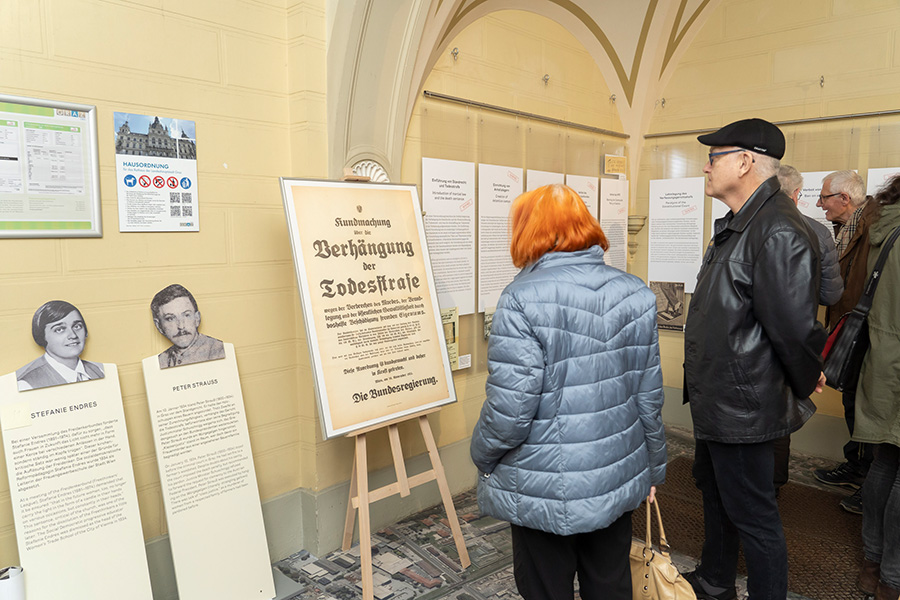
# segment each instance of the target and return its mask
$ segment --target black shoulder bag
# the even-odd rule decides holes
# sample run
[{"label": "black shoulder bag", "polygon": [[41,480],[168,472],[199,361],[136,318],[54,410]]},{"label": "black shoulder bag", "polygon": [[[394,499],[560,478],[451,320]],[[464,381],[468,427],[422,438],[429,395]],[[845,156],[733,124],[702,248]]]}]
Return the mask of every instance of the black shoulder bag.
[{"label": "black shoulder bag", "polygon": [[823,352],[824,365],[823,369],[829,386],[841,392],[856,389],[864,357],[869,347],[868,316],[882,271],[890,250],[900,233],[899,226],[885,242],[872,272],[868,278],[861,298],[852,311],[842,316],[829,336]]}]

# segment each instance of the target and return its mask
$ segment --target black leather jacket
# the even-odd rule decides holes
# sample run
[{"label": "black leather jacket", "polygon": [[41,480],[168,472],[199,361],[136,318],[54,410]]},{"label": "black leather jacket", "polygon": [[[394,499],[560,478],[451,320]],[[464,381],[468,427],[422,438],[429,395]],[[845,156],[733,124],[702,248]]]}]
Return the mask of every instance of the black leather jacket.
[{"label": "black leather jacket", "polygon": [[691,300],[685,328],[685,402],[690,402],[696,438],[727,443],[757,443],[781,437],[799,428],[816,410],[808,396],[814,391],[822,366],[820,355],[826,339],[825,329],[816,321],[820,275],[818,241],[799,211],[781,190],[774,176],[761,184],[736,215],[729,214],[715,222],[715,233],[707,249]]}]

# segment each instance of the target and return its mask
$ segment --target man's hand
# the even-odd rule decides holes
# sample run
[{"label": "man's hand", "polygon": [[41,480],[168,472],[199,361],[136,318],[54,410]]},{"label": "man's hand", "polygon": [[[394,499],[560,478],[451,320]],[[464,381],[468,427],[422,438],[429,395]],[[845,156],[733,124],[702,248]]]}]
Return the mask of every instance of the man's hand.
[{"label": "man's hand", "polygon": [[815,390],[816,393],[820,393],[823,391],[827,381],[827,379],[824,373],[825,372],[821,372],[820,376],[817,382]]},{"label": "man's hand", "polygon": [[655,500],[656,490],[656,486],[651,486],[650,491],[648,498],[648,502],[652,504]]}]

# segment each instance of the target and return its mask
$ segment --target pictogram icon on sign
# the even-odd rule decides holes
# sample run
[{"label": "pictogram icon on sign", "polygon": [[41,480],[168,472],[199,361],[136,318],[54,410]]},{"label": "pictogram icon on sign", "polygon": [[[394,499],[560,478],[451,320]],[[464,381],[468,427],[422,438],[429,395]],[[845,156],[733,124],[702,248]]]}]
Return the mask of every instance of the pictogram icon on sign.
[{"label": "pictogram icon on sign", "polygon": [[127,187],[133,187],[137,184],[137,180],[133,174],[129,174],[124,177],[124,182]]},{"label": "pictogram icon on sign", "polygon": [[174,177],[169,177],[166,182],[169,188],[170,188],[174,189],[178,187],[178,179]]},{"label": "pictogram icon on sign", "polygon": [[150,186],[151,182],[150,177],[145,175],[141,175],[143,176],[140,176],[139,181],[140,186],[145,188]]},{"label": "pictogram icon on sign", "polygon": [[165,183],[165,178],[161,176],[156,176],[153,180],[153,184],[156,188],[160,188],[164,187]]},{"label": "pictogram icon on sign", "polygon": [[180,184],[183,189],[187,189],[191,187],[191,180],[187,177],[183,177],[180,182]]}]

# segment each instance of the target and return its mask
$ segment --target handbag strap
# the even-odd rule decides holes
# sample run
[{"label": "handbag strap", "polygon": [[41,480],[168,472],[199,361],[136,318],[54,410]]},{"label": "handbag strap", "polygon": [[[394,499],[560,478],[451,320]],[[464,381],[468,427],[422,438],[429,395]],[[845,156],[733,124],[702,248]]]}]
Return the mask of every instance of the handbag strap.
[{"label": "handbag strap", "polygon": [[[660,534],[660,542],[659,546],[661,555],[668,558],[670,549],[666,536],[662,521],[658,497],[654,501],[655,511]],[[652,549],[651,536],[651,503],[645,500],[646,508],[646,532],[645,549]]]},{"label": "handbag strap", "polygon": [[661,515],[658,498],[657,497],[654,501],[655,510],[660,533],[660,552],[664,557],[668,558],[670,548],[668,544],[662,520]]},{"label": "handbag strap", "polygon": [[880,280],[881,273],[886,262],[889,252],[900,234],[900,227],[897,227],[887,239],[884,243],[872,272],[868,278],[862,295],[853,311],[867,315],[872,305],[874,294]]},{"label": "handbag strap", "polygon": [[645,550],[648,550],[652,548],[651,533],[651,509],[649,501],[645,500],[646,508],[646,531],[645,546]]}]

